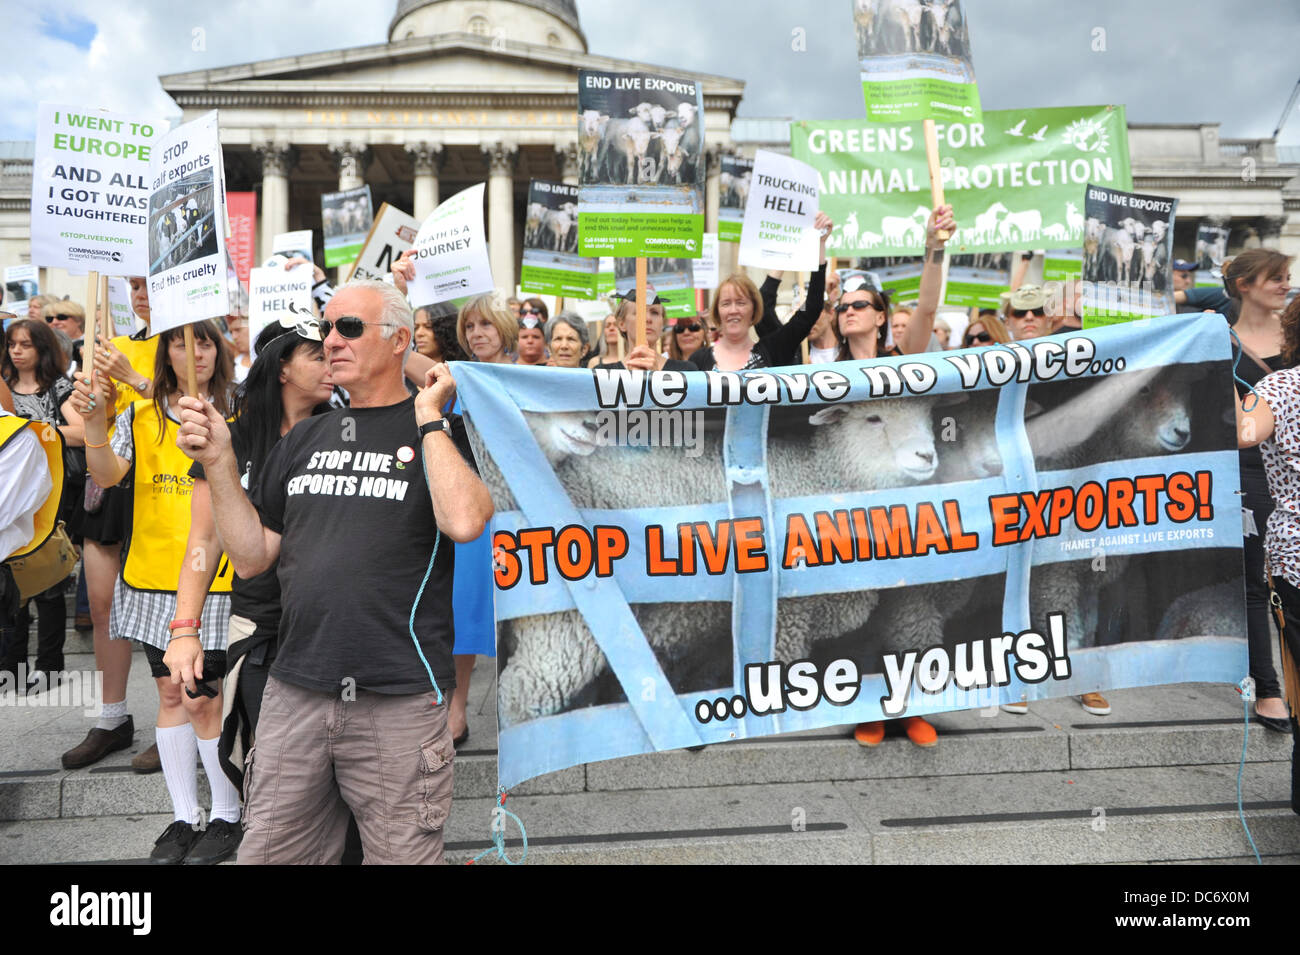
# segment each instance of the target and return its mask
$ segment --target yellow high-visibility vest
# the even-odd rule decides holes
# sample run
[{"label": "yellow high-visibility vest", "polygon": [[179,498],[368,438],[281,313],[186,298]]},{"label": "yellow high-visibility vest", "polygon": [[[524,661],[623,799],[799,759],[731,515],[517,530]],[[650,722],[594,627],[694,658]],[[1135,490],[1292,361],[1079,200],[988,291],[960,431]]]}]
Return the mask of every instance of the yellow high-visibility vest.
[{"label": "yellow high-visibility vest", "polygon": [[63,458],[64,444],[63,436],[55,425],[14,416],[2,416],[0,420],[0,451],[26,427],[35,433],[45,454],[53,483],[52,490],[34,517],[34,534],[32,540],[5,559],[21,557],[36,550],[50,537],[58,523],[58,514],[62,499],[64,468]]}]

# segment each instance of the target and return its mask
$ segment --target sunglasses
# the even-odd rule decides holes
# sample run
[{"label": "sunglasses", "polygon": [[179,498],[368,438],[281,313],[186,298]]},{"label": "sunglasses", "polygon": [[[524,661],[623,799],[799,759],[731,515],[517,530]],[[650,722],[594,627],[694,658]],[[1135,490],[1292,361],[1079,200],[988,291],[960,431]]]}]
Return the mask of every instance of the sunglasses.
[{"label": "sunglasses", "polygon": [[834,308],[835,314],[840,315],[851,309],[855,311],[861,311],[868,308],[878,311],[883,311],[883,307],[871,301],[863,300],[853,302],[837,304]]},{"label": "sunglasses", "polygon": [[1011,309],[1010,314],[1012,318],[1020,319],[1032,314],[1038,317],[1045,317],[1045,307],[1040,307],[1027,310],[1015,309]]},{"label": "sunglasses", "polygon": [[680,322],[674,325],[674,333],[680,333],[685,331],[694,332],[702,331],[703,327],[700,323],[682,323]]},{"label": "sunglasses", "polygon": [[75,316],[71,314],[63,314],[61,313],[45,317],[48,324],[58,320],[74,320]]},{"label": "sunglasses", "polygon": [[[541,325],[541,320],[537,318],[523,318],[521,317],[518,324],[521,329],[535,329]],[[540,314],[535,312],[521,312],[521,315],[527,314],[532,315]]]},{"label": "sunglasses", "polygon": [[966,336],[965,340],[968,344],[974,342],[979,342],[984,344],[991,343],[993,340],[991,335],[987,331],[975,334]]},{"label": "sunglasses", "polygon": [[359,339],[364,333],[364,328],[369,325],[397,327],[393,323],[379,322],[364,322],[361,318],[354,316],[345,316],[333,321],[322,319],[317,320],[322,342],[328,337],[332,329],[336,330],[343,339],[353,340]]},{"label": "sunglasses", "polygon": [[534,308],[523,308],[519,311],[521,316],[526,315],[535,315],[540,316],[541,312]]}]

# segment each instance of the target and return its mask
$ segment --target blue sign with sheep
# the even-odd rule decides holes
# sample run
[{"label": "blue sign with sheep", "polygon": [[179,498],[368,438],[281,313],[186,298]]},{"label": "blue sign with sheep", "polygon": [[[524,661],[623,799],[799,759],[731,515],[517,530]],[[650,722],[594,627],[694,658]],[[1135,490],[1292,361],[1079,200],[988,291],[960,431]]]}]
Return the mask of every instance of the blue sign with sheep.
[{"label": "blue sign with sheep", "polygon": [[1121,688],[1180,682],[1237,682],[1247,674],[1241,517],[1228,328],[1220,315],[1172,316],[986,348],[757,371],[696,373],[547,369],[458,362],[454,368],[480,472],[494,497],[493,541],[498,652],[499,784],[506,789],[539,774],[602,759],[787,732]]}]

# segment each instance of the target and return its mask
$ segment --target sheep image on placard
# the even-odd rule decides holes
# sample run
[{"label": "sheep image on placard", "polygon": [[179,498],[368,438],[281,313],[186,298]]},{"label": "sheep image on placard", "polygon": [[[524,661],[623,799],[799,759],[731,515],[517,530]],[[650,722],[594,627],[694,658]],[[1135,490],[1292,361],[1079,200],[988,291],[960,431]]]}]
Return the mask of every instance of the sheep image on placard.
[{"label": "sheep image on placard", "polygon": [[[803,409],[803,426],[790,432],[780,428],[769,433],[767,449],[771,494],[778,498],[854,492],[922,483],[934,473],[935,461],[931,398],[906,398],[828,406],[811,415]],[[706,429],[702,455],[691,458],[677,448],[624,448],[597,445],[594,413],[526,414],[529,428],[578,509],[618,509],[725,502],[727,498],[720,429]],[[502,624],[498,691],[499,721],[504,727],[590,702],[590,687],[607,671],[607,662],[581,613],[574,610],[515,618]],[[722,686],[731,685],[731,604],[725,601],[680,602],[633,603],[631,610],[675,689],[681,692],[685,683]],[[813,643],[864,625],[878,599],[874,588],[859,591],[780,599],[774,659],[792,660],[806,657]],[[516,503],[488,450],[477,439],[474,448],[480,471],[499,511],[513,509]]]}]

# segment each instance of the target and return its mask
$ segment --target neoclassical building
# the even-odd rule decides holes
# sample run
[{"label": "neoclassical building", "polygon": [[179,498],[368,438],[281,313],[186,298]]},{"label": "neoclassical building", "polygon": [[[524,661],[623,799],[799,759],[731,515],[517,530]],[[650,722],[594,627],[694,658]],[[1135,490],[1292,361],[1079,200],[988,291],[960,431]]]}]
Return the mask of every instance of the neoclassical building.
[{"label": "neoclassical building", "polygon": [[[258,193],[257,259],[262,259],[273,234],[311,228],[321,251],[321,193],[369,183],[376,206],[385,201],[422,219],[441,199],[478,182],[487,181],[487,224],[493,272],[502,288],[518,279],[527,184],[534,177],[576,182],[577,74],[581,68],[677,73],[669,67],[590,53],[573,0],[398,0],[385,43],[162,76],[159,82],[182,109],[185,121],[219,109],[228,189]],[[1293,155],[1280,158],[1273,139],[1220,139],[1218,123],[1129,126],[1135,190],[1179,197],[1176,255],[1191,257],[1197,222],[1208,220],[1231,227],[1230,251],[1262,242],[1300,256],[1300,166]],[[716,229],[719,159],[722,150],[789,149],[789,120],[735,118],[745,87],[740,79],[703,75],[707,155],[706,228]],[[0,265],[28,264],[32,143],[0,143]],[[85,282],[52,268],[44,272],[42,288],[81,299]],[[722,274],[734,270],[737,245],[722,242]]]}]

